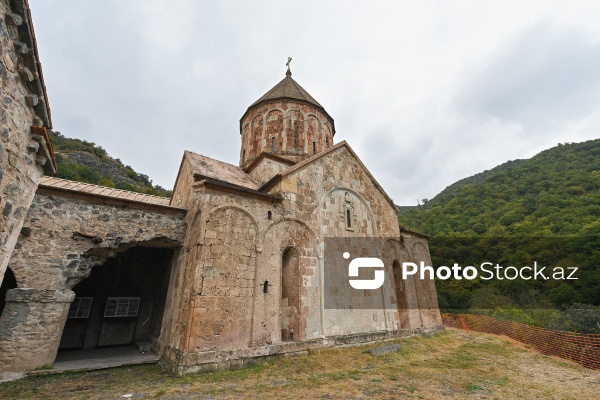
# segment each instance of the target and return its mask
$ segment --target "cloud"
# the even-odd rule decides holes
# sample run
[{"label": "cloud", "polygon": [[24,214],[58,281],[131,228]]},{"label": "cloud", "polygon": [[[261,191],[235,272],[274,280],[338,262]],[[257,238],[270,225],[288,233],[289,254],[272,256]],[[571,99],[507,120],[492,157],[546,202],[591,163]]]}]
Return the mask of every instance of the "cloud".
[{"label": "cloud", "polygon": [[30,0],[55,128],[65,135],[98,143],[111,154],[166,188],[172,187],[184,149],[191,150],[236,165],[239,159],[239,119],[248,106],[284,77],[286,57],[293,56],[292,75],[336,119],[336,142],[347,140],[386,191],[399,204],[416,204],[416,198],[431,198],[453,182],[515,158],[528,157],[559,142],[587,140],[599,136],[600,110],[597,95],[591,104],[585,100],[598,91],[598,26],[592,4],[572,3],[565,5],[543,1],[482,3],[478,1],[448,2],[338,0],[294,3],[275,0],[238,1],[232,0]]},{"label": "cloud", "polygon": [[515,123],[521,125],[530,132],[542,133],[549,128],[553,128],[557,125],[564,126],[587,115],[598,107],[600,84],[600,42],[592,40],[589,36],[573,28],[561,28],[545,23],[540,23],[521,31],[490,55],[465,78],[457,96],[456,107],[459,112],[478,118],[496,118],[505,123]]}]

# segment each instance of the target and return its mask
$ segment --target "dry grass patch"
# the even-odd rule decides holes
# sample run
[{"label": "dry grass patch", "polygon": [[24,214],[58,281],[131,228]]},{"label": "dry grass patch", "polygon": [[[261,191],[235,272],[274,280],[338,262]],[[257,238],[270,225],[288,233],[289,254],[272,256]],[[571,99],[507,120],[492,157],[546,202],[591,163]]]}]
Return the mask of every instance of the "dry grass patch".
[{"label": "dry grass patch", "polygon": [[401,345],[401,351],[378,357],[372,355],[367,351],[382,344],[374,344],[317,351],[302,356],[282,358],[242,370],[173,378],[165,374],[155,365],[116,368],[111,370],[32,377],[17,381],[0,384],[0,398],[7,399],[111,399],[122,399],[124,394],[132,394],[132,398],[191,399],[316,399],[363,399],[370,398],[393,399],[404,398],[427,399],[510,399],[533,398],[595,399],[600,388],[600,372],[586,369],[547,357],[519,346],[508,340],[485,334],[451,330],[429,335],[393,340]]}]

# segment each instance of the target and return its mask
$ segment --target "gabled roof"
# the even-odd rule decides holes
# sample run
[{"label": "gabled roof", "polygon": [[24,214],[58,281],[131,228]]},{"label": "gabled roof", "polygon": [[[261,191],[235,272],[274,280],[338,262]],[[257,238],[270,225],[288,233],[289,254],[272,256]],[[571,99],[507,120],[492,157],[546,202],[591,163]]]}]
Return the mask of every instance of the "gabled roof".
[{"label": "gabled roof", "polygon": [[362,162],[346,141],[343,141],[311,157],[288,168],[276,175],[258,189],[261,191],[266,192],[283,178],[292,174],[304,168],[318,160],[328,155],[337,151],[342,148],[345,148],[364,170],[371,180],[374,185],[383,195],[393,208],[395,211],[397,208],[393,201]]},{"label": "gabled roof", "polygon": [[240,167],[226,163],[186,150],[184,156],[187,157],[192,167],[194,177],[199,178],[206,178],[221,181],[245,188],[254,190],[258,190],[260,186],[257,182]]},{"label": "gabled roof", "polygon": [[277,156],[267,152],[263,151],[259,155],[255,160],[251,162],[248,166],[244,167],[244,172],[250,173],[263,159],[267,158],[283,164],[293,165],[297,163],[291,160],[281,157]]}]

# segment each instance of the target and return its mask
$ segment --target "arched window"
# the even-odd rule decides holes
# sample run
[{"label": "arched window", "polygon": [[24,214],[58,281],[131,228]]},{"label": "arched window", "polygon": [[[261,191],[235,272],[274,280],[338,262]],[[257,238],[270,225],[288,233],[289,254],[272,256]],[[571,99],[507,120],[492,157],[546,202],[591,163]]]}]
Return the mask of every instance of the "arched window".
[{"label": "arched window", "polygon": [[284,250],[282,255],[281,290],[281,341],[292,341],[302,339],[300,329],[300,287],[299,254],[295,248],[289,247]]}]

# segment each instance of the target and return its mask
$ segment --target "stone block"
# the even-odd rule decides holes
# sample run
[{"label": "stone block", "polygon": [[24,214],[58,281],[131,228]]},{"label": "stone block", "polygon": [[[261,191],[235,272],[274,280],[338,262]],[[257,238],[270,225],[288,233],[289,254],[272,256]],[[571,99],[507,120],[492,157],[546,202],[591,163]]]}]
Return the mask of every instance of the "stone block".
[{"label": "stone block", "polygon": [[7,13],[5,16],[5,20],[7,24],[8,25],[19,26],[23,23],[23,19],[20,15],[13,13]]},{"label": "stone block", "polygon": [[375,356],[383,356],[394,352],[398,352],[401,348],[400,344],[390,344],[388,345],[376,347],[372,349],[369,350],[369,353]]}]

